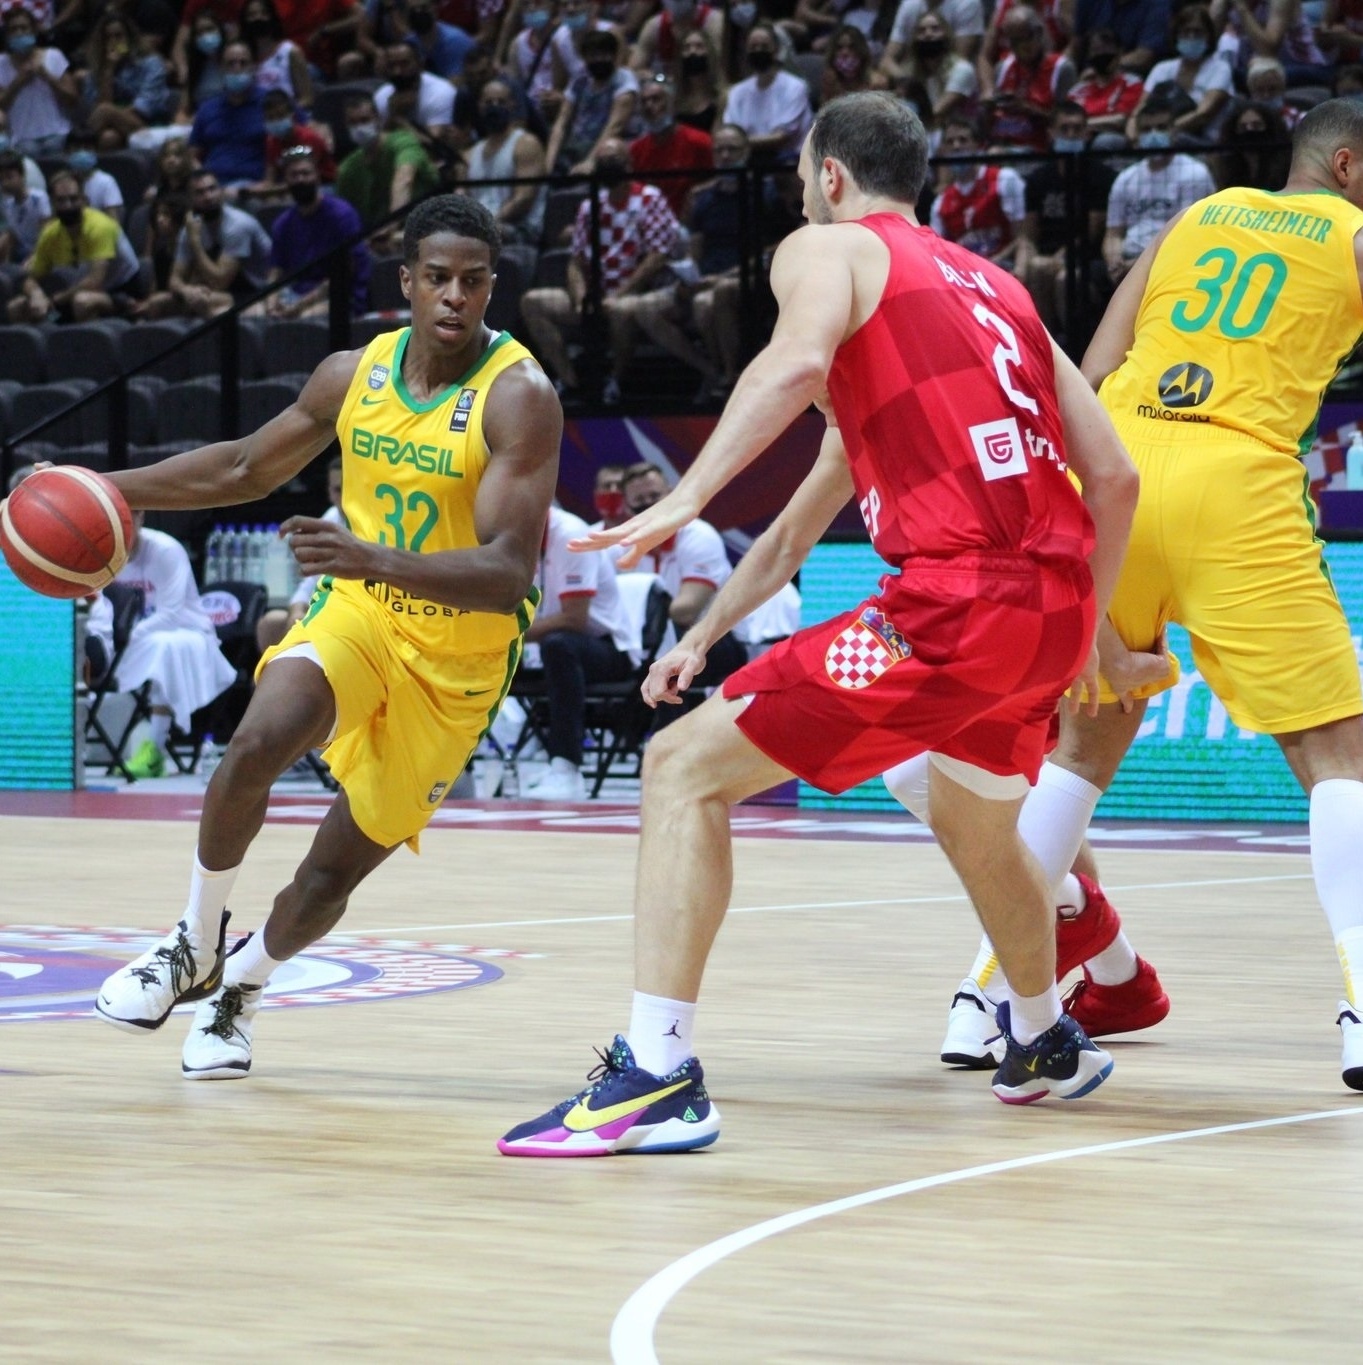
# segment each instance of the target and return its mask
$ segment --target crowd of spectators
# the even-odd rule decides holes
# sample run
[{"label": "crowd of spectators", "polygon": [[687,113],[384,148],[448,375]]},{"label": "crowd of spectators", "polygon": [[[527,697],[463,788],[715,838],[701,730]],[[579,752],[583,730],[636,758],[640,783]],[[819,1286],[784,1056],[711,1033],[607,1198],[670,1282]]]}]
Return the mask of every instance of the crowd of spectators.
[{"label": "crowd of spectators", "polygon": [[[818,104],[850,90],[887,89],[918,109],[940,160],[922,215],[935,228],[1018,272],[1050,325],[1065,333],[1077,262],[1088,317],[1169,215],[1218,185],[1282,183],[1282,145],[1305,107],[1332,93],[1363,98],[1363,0],[804,0],[183,0],[0,0],[0,297],[12,322],[212,316],[301,269],[305,273],[263,308],[270,317],[303,317],[328,307],[326,271],[314,261],[363,230],[352,259],[353,309],[366,311],[372,259],[397,250],[396,211],[441,187],[476,193],[504,224],[507,241],[535,253],[567,249],[567,271],[525,282],[523,328],[566,395],[579,388],[582,325],[595,263],[610,357],[603,367],[605,401],[618,401],[636,344],[646,340],[693,373],[702,403],[725,391],[737,374],[739,231],[759,232],[764,249],[799,220],[791,170]],[[598,176],[597,212],[583,201],[575,221],[547,212],[546,174]],[[757,229],[739,212],[730,170],[762,172]]]}]

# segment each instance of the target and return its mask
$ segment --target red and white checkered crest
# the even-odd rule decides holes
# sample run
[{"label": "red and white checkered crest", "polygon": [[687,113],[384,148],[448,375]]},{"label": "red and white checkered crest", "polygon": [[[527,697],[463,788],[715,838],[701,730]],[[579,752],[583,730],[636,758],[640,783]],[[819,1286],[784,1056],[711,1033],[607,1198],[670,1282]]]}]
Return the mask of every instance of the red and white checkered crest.
[{"label": "red and white checkered crest", "polygon": [[829,677],[838,686],[855,690],[868,686],[884,673],[897,659],[881,638],[858,619],[841,632],[830,645],[826,653],[825,664]]}]

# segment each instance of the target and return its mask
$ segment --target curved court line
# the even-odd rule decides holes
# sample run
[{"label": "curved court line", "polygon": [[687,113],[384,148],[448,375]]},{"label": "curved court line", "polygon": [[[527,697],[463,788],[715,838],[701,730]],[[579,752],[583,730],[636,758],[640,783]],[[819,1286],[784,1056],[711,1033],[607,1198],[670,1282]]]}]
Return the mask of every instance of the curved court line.
[{"label": "curved court line", "polygon": [[[616,922],[626,922],[633,919],[632,913],[595,916],[567,916],[521,920],[407,926],[392,928],[387,926],[333,932],[331,937],[339,938],[363,936],[443,932],[459,930]],[[965,902],[967,897],[962,892],[946,895],[743,906],[731,906],[728,914],[807,910],[849,909]],[[1105,886],[1105,890],[1115,893],[1130,891],[1164,889],[1193,889],[1204,887],[1256,884],[1294,880],[1312,880],[1314,873],[1305,873],[1115,885]]]},{"label": "curved court line", "polygon": [[626,1302],[611,1325],[610,1348],[614,1365],[660,1365],[653,1341],[657,1321],[670,1301],[695,1277],[733,1254],[790,1229],[843,1212],[934,1187],[1055,1162],[1194,1139],[1309,1122],[1333,1117],[1363,1115],[1363,1107],[1323,1111],[1149,1136],[1043,1153],[961,1169],[897,1184],[816,1205],[761,1222],[696,1249],[647,1280]]}]

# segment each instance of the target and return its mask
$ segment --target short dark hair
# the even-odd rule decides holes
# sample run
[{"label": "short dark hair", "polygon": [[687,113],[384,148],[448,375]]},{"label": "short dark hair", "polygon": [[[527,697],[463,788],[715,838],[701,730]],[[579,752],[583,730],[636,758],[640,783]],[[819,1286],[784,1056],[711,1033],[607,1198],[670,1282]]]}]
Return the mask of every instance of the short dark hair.
[{"label": "short dark hair", "polygon": [[365,92],[360,92],[350,95],[344,102],[344,112],[348,114],[354,110],[364,107],[373,108],[377,113],[377,104],[372,94]]},{"label": "short dark hair", "polygon": [[492,268],[496,268],[502,243],[501,231],[495,218],[485,206],[466,195],[444,194],[426,199],[413,208],[406,218],[403,235],[403,252],[405,262],[410,269],[418,260],[420,242],[430,236],[445,233],[481,241],[488,244]]},{"label": "short dark hair", "polygon": [[1056,102],[1052,109],[1051,122],[1056,122],[1060,117],[1078,115],[1082,116],[1087,119],[1087,112],[1083,106],[1075,101],[1067,99],[1063,99]]},{"label": "short dark hair", "polygon": [[908,104],[887,93],[867,91],[839,96],[821,107],[811,131],[811,150],[816,167],[828,156],[840,161],[852,175],[858,188],[867,193],[887,197],[902,203],[915,204],[927,177],[928,151],[927,135],[919,117]]},{"label": "short dark hair", "polygon": [[1341,147],[1348,146],[1363,153],[1363,105],[1350,98],[1332,98],[1317,105],[1305,114],[1292,132],[1294,163],[1314,155],[1321,155],[1328,159]]},{"label": "short dark hair", "polygon": [[613,30],[589,30],[582,38],[581,54],[584,59],[595,56],[608,56],[615,58],[619,51],[619,40]]},{"label": "short dark hair", "polygon": [[76,146],[85,147],[96,147],[98,140],[94,130],[82,125],[71,127],[66,135],[65,142],[68,148]]},{"label": "short dark hair", "polygon": [[68,181],[76,187],[77,192],[83,195],[84,191],[80,177],[73,171],[64,168],[55,170],[48,178],[47,186],[49,194],[55,194],[57,185],[61,182]]},{"label": "short dark hair", "polygon": [[1137,122],[1143,116],[1151,114],[1165,114],[1176,115],[1179,106],[1187,96],[1173,80],[1157,86],[1149,94],[1137,114]]},{"label": "short dark hair", "polygon": [[216,172],[207,167],[198,167],[191,171],[188,177],[188,184],[192,186],[196,183],[206,178],[218,179]]},{"label": "short dark hair", "polygon": [[655,475],[667,483],[667,477],[661,468],[652,462],[640,461],[626,467],[622,475],[621,482],[622,493],[632,483],[644,477]]},{"label": "short dark hair", "polygon": [[0,173],[7,171],[17,170],[21,172],[25,171],[23,158],[20,154],[12,150],[6,150],[0,153]]}]

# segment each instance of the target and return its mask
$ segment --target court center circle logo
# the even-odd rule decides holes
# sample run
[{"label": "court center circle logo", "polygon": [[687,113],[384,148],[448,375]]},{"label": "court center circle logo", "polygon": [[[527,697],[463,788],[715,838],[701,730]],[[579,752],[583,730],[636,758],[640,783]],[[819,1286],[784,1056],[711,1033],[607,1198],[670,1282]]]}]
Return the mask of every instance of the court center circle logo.
[{"label": "court center circle logo", "polygon": [[[423,995],[489,984],[501,978],[504,972],[488,958],[527,958],[539,955],[491,948],[350,936],[324,939],[282,966],[267,986],[262,1005],[265,1009],[353,1003]],[[101,983],[110,973],[148,949],[160,936],[144,929],[0,925],[0,1022],[89,1018]]]}]

